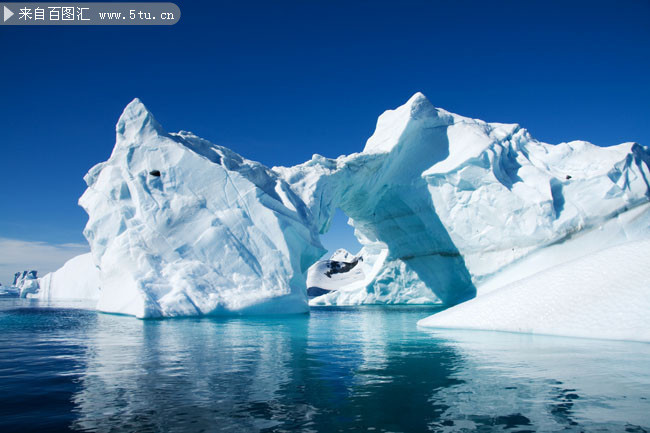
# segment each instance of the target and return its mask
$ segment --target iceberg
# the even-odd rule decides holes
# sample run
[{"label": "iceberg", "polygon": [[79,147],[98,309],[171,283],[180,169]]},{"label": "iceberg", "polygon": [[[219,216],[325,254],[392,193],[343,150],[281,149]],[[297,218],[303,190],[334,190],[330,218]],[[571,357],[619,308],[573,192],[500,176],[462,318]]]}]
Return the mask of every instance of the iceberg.
[{"label": "iceberg", "polygon": [[142,318],[221,314],[299,313],[308,311],[305,277],[308,267],[324,253],[310,211],[284,180],[263,165],[246,159],[226,148],[212,144],[188,132],[167,133],[137,98],[126,107],[116,126],[116,143],[110,158],[92,168],[85,177],[87,188],[78,202],[90,215],[84,233],[89,243],[93,259],[98,268],[101,291],[97,305],[100,311],[132,315]]},{"label": "iceberg", "polygon": [[466,302],[419,321],[418,326],[430,328],[456,328],[500,331],[650,342],[650,275],[645,267],[650,260],[650,240],[625,243],[593,253],[522,279]]},{"label": "iceberg", "polygon": [[21,297],[50,301],[54,300],[59,301],[73,300],[92,301],[97,301],[101,291],[99,277],[99,271],[95,265],[90,252],[71,258],[62,267],[39,278],[36,270],[17,272],[14,277],[13,286],[7,287],[1,286],[7,294],[17,294]]},{"label": "iceberg", "polygon": [[15,297],[13,296],[18,296],[20,292],[20,290],[12,286],[8,286],[0,284],[0,296],[10,296]]},{"label": "iceberg", "polygon": [[39,289],[34,293],[27,297],[48,301],[55,300],[72,300],[97,301],[101,293],[99,275],[99,271],[93,261],[91,253],[86,253],[72,258],[56,271],[47,274],[38,280]]},{"label": "iceberg", "polygon": [[[376,128],[362,152],[332,159],[316,155],[308,162],[292,167],[274,167],[308,206],[321,233],[327,232],[336,207],[348,216],[362,247],[364,279],[344,290],[331,291],[311,300],[310,305],[337,305],[371,303],[435,303],[451,305],[473,298],[477,294],[525,277],[542,270],[616,244],[647,237],[650,233],[648,217],[650,150],[636,143],[625,143],[609,147],[599,147],[582,140],[552,145],[540,142],[517,124],[490,123],[457,115],[435,107],[420,93],[416,93],[405,105],[380,115]],[[607,237],[598,235],[607,224]]]},{"label": "iceberg", "polygon": [[[457,115],[434,106],[419,92],[400,107],[384,112],[362,151],[333,159],[317,155],[297,166],[269,168],[185,131],[168,134],[137,98],[126,107],[116,126],[116,143],[110,158],[92,168],[84,178],[88,187],[79,201],[90,217],[84,231],[92,253],[59,274],[69,276],[82,267],[95,275],[71,285],[69,291],[97,298],[97,310],[145,318],[222,314],[302,313],[312,305],[404,304],[458,304],[536,274],[613,246],[650,237],[650,149],[633,142],[602,148],[580,140],[552,145],[538,141],[517,124],[490,123]],[[338,207],[346,214],[363,249],[355,256],[341,249],[328,260],[316,261],[325,253],[318,236],[328,230]],[[65,295],[54,273],[39,296],[54,298]]]},{"label": "iceberg", "polygon": [[39,287],[37,274],[37,270],[32,270],[28,271],[27,270],[20,272],[16,272],[14,276],[14,280],[12,285],[16,290],[19,293],[20,297],[25,298],[29,294],[36,293]]}]

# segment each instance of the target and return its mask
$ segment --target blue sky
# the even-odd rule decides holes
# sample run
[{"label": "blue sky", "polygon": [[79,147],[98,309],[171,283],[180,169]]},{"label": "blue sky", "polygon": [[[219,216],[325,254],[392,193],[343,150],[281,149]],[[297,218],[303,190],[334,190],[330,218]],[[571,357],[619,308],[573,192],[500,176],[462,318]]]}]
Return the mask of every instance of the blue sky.
[{"label": "blue sky", "polygon": [[[642,0],[615,1],[394,1],[278,1],[177,2],[183,12],[179,24],[171,27],[0,27],[0,84],[0,239],[64,248],[82,248],[86,214],[75,204],[85,187],[82,177],[91,166],[108,158],[114,143],[114,125],[124,106],[135,97],[141,98],[168,131],[188,130],[269,166],[299,164],[316,153],[332,157],[361,150],[382,111],[403,104],[416,90],[425,93],[434,105],[464,115],[492,121],[521,123],[537,138],[552,143],[582,138],[603,146],[631,140],[650,145],[650,2]],[[324,240],[326,247],[354,246],[342,215]],[[0,251],[0,281],[5,282],[2,265],[15,266],[10,250]]]}]

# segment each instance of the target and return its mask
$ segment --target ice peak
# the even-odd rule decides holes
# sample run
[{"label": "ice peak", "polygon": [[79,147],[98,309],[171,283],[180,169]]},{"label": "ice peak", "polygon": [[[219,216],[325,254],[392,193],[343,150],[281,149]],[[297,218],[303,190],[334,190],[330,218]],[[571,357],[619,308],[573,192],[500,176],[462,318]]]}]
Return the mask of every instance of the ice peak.
[{"label": "ice peak", "polygon": [[139,98],[135,98],[126,106],[116,125],[116,132],[118,136],[118,142],[120,138],[125,139],[132,139],[137,136],[141,136],[153,134],[158,135],[167,135],[162,127],[155,119],[153,115],[141,101]]},{"label": "ice peak", "polygon": [[369,138],[363,151],[365,153],[378,153],[389,152],[397,143],[408,125],[413,121],[423,121],[437,123],[450,123],[448,117],[440,115],[446,112],[437,109],[430,102],[423,93],[417,92],[403,105],[393,110],[387,110],[378,118],[377,125],[374,134]]},{"label": "ice peak", "polygon": [[423,117],[433,116],[437,116],[438,112],[439,111],[435,108],[424,94],[420,92],[417,92],[406,102],[405,107],[410,108],[410,117],[415,119]]}]

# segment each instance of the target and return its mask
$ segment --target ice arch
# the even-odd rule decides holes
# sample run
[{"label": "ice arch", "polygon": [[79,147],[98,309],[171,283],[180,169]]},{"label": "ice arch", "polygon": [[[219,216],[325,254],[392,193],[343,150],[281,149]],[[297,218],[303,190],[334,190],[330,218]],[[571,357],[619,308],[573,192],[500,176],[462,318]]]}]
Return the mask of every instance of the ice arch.
[{"label": "ice arch", "polygon": [[340,209],[353,220],[355,234],[362,245],[367,278],[354,290],[333,292],[311,301],[315,304],[397,303],[438,303],[453,304],[475,296],[475,289],[463,258],[451,239],[438,216],[422,172],[449,156],[449,145],[446,128],[449,122],[445,115],[434,108],[422,94],[416,94],[403,106],[383,114],[379,119],[375,133],[368,141],[362,153],[330,159],[317,155],[304,164],[289,168],[279,167],[273,168],[286,180],[309,207],[321,233],[327,231],[336,207]]},{"label": "ice arch", "polygon": [[375,131],[362,152],[330,159],[317,155],[299,166],[269,168],[186,132],[167,133],[138,99],[128,105],[117,125],[116,144],[110,159],[92,168],[85,178],[88,188],[79,201],[90,216],[85,232],[100,279],[99,310],[147,317],[218,314],[307,312],[304,271],[324,253],[317,233],[326,231],[337,206],[352,219],[356,235],[364,247],[366,278],[350,290],[333,292],[311,301],[317,304],[397,303],[456,303],[475,295],[475,286],[501,285],[614,244],[645,237],[650,233],[649,173],[650,151],[635,142],[604,148],[580,141],[551,145],[539,142],[517,124],[486,123],[433,107],[419,92],[404,105],[381,115]]},{"label": "ice arch", "polygon": [[290,168],[275,168],[309,207],[321,231],[327,227],[332,209],[338,206],[354,220],[355,232],[373,266],[369,277],[355,291],[330,293],[311,302],[317,304],[432,302],[455,303],[474,296],[478,285],[485,291],[531,275],[547,268],[615,244],[650,236],[650,181],[650,151],[634,142],[603,148],[581,141],[551,145],[539,142],[517,124],[489,123],[460,116],[435,107],[419,92],[403,106],[386,112],[379,117],[376,130],[361,153],[329,159],[316,155],[306,163]]}]

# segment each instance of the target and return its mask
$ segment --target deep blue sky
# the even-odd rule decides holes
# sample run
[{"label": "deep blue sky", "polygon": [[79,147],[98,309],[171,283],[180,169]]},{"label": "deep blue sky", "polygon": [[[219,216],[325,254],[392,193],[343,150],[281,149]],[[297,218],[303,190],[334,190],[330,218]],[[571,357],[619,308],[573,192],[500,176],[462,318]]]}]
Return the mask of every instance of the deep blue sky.
[{"label": "deep blue sky", "polygon": [[[75,204],[85,187],[82,177],[91,166],[108,158],[114,143],[114,125],[124,106],[135,97],[141,98],[168,131],[185,129],[270,166],[297,164],[317,153],[332,157],[361,150],[382,111],[403,104],[415,91],[423,91],[435,105],[460,114],[492,121],[520,123],[539,139],[553,143],[582,138],[603,146],[631,140],[650,145],[650,2],[646,0],[610,1],[393,1],[267,1],[177,2],[183,13],[179,24],[169,27],[0,27],[0,237],[55,243],[84,241],[81,233],[87,215]],[[344,239],[340,222],[325,241],[330,248]]]}]

